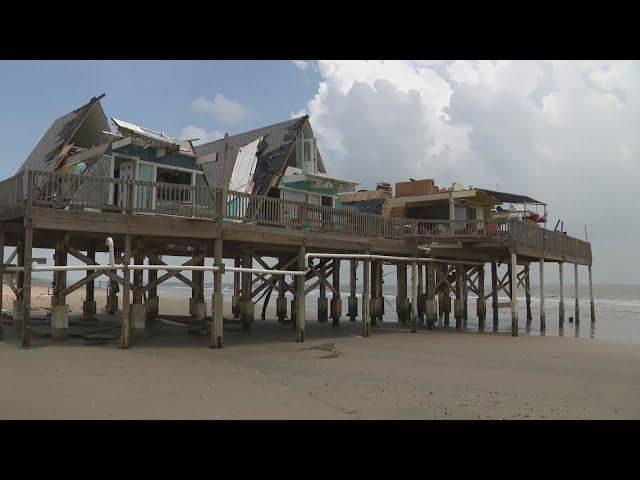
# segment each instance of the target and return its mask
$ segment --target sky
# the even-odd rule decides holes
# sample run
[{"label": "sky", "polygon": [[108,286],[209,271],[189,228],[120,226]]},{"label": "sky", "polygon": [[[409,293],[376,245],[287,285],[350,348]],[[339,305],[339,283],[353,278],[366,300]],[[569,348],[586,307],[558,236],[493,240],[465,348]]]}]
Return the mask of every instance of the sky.
[{"label": "sky", "polygon": [[[640,61],[285,61],[0,61],[0,140],[4,146],[0,172],[2,178],[13,175],[53,120],[101,93],[107,93],[102,103],[106,114],[178,137],[208,141],[308,113],[329,174],[362,182],[359,188],[370,188],[380,181],[394,182],[414,178],[433,178],[440,187],[458,183],[528,195],[548,203],[550,229],[561,218],[569,235],[585,239],[585,227],[594,252],[594,282],[599,283],[638,283],[636,272],[640,225],[631,209],[640,179],[640,135]],[[553,271],[544,273],[554,283]]]}]

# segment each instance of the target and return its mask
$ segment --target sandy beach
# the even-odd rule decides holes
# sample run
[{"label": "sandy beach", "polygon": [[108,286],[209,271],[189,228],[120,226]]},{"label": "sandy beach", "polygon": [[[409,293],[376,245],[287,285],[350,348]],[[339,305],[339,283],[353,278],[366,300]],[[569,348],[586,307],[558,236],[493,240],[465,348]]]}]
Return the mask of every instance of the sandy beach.
[{"label": "sandy beach", "polygon": [[[218,351],[207,348],[209,340],[207,336],[188,335],[186,326],[159,321],[127,351],[119,350],[116,341],[90,346],[79,334],[64,342],[53,343],[36,333],[31,350],[20,348],[17,333],[6,323],[7,340],[0,342],[0,419],[447,419],[619,419],[640,418],[640,350],[636,344],[584,338],[525,336],[440,330],[412,334],[392,323],[374,329],[371,338],[361,338],[359,322],[343,321],[339,329],[309,319],[305,344],[295,344],[292,326],[279,324],[274,320],[261,321],[258,314],[252,333],[242,333],[237,323],[225,322],[225,348]],[[163,294],[160,314],[185,314],[189,298]],[[35,287],[33,301],[36,311],[50,305],[46,287]],[[80,312],[80,295],[68,298],[73,312]],[[46,318],[34,319],[34,332],[46,330]],[[117,318],[107,319],[103,315],[95,327],[113,325]],[[105,303],[97,290],[99,308]]]}]

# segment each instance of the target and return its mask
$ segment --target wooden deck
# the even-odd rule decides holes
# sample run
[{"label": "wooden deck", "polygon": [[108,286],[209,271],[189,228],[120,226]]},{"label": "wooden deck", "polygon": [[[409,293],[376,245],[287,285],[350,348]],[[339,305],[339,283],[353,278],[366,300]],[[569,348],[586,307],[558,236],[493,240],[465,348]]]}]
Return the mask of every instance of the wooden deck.
[{"label": "wooden deck", "polygon": [[[302,244],[319,251],[354,251],[387,254],[426,255],[417,245],[433,245],[432,255],[453,258],[486,258],[515,253],[522,258],[592,265],[591,244],[567,235],[517,220],[503,221],[472,221],[420,220],[378,216],[358,212],[230,191],[227,195],[226,211],[223,218],[220,212],[221,190],[205,187],[31,171],[0,181],[0,221],[8,223],[22,223],[24,216],[29,217],[35,229],[70,231],[94,240],[101,234],[142,234],[164,240],[179,238],[209,239],[221,236],[228,241],[254,243],[275,251],[288,250]],[[34,239],[34,247],[52,248],[47,238],[39,236]]]}]

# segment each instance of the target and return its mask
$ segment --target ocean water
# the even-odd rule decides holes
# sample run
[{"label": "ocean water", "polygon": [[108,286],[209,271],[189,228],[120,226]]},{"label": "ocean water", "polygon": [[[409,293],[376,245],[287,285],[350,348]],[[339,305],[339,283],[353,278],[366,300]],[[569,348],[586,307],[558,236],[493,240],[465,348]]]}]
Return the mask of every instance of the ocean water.
[{"label": "ocean water", "polygon": [[[569,321],[570,316],[575,318],[575,302],[574,285],[564,285],[565,308],[565,320],[562,335],[567,336],[623,341],[640,342],[640,284],[604,284],[594,285],[595,315],[596,319],[595,328],[591,328],[590,300],[588,286],[580,284],[578,295],[579,299],[580,321],[579,327]],[[539,287],[532,285],[531,309],[532,319],[529,325],[526,319],[526,298],[523,290],[519,289],[518,295],[519,329],[520,334],[540,335],[540,306]],[[559,291],[558,285],[545,285],[546,336],[560,336],[558,317]],[[395,307],[396,286],[392,284],[384,284],[385,308],[384,322],[397,322]],[[478,320],[476,314],[476,296],[469,292],[467,331],[478,332]],[[191,288],[183,284],[165,283],[159,286],[159,291],[178,293],[186,297],[190,296]],[[499,332],[511,332],[511,314],[509,308],[500,308],[499,313]],[[309,320],[315,318],[315,305],[320,291],[316,289],[307,295],[307,312]],[[487,317],[485,331],[491,331],[493,323],[490,298],[487,302]],[[348,286],[343,285],[340,292],[343,299],[343,314],[347,311]],[[233,284],[223,284],[223,296],[230,298],[233,294]],[[205,297],[210,298],[212,291],[212,285],[208,283],[205,287]],[[505,302],[509,299],[503,294],[499,296],[499,302]],[[450,328],[455,328],[455,321],[451,313]],[[357,285],[357,296],[361,297],[361,285]],[[327,288],[327,296],[331,298],[331,291]],[[275,292],[270,301],[275,304]],[[287,292],[287,298],[292,299],[291,295]],[[262,306],[262,299],[257,305]]]}]

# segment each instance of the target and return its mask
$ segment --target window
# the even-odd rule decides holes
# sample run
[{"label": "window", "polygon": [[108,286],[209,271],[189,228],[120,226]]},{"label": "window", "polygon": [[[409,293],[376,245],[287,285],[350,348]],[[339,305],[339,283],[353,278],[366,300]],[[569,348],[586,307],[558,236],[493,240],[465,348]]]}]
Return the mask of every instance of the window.
[{"label": "window", "polygon": [[[193,173],[182,171],[158,167],[157,172],[156,181],[162,183],[181,185],[191,185],[192,177]],[[171,201],[188,202],[190,201],[190,193],[189,189],[165,187],[157,187],[157,200]]]}]

